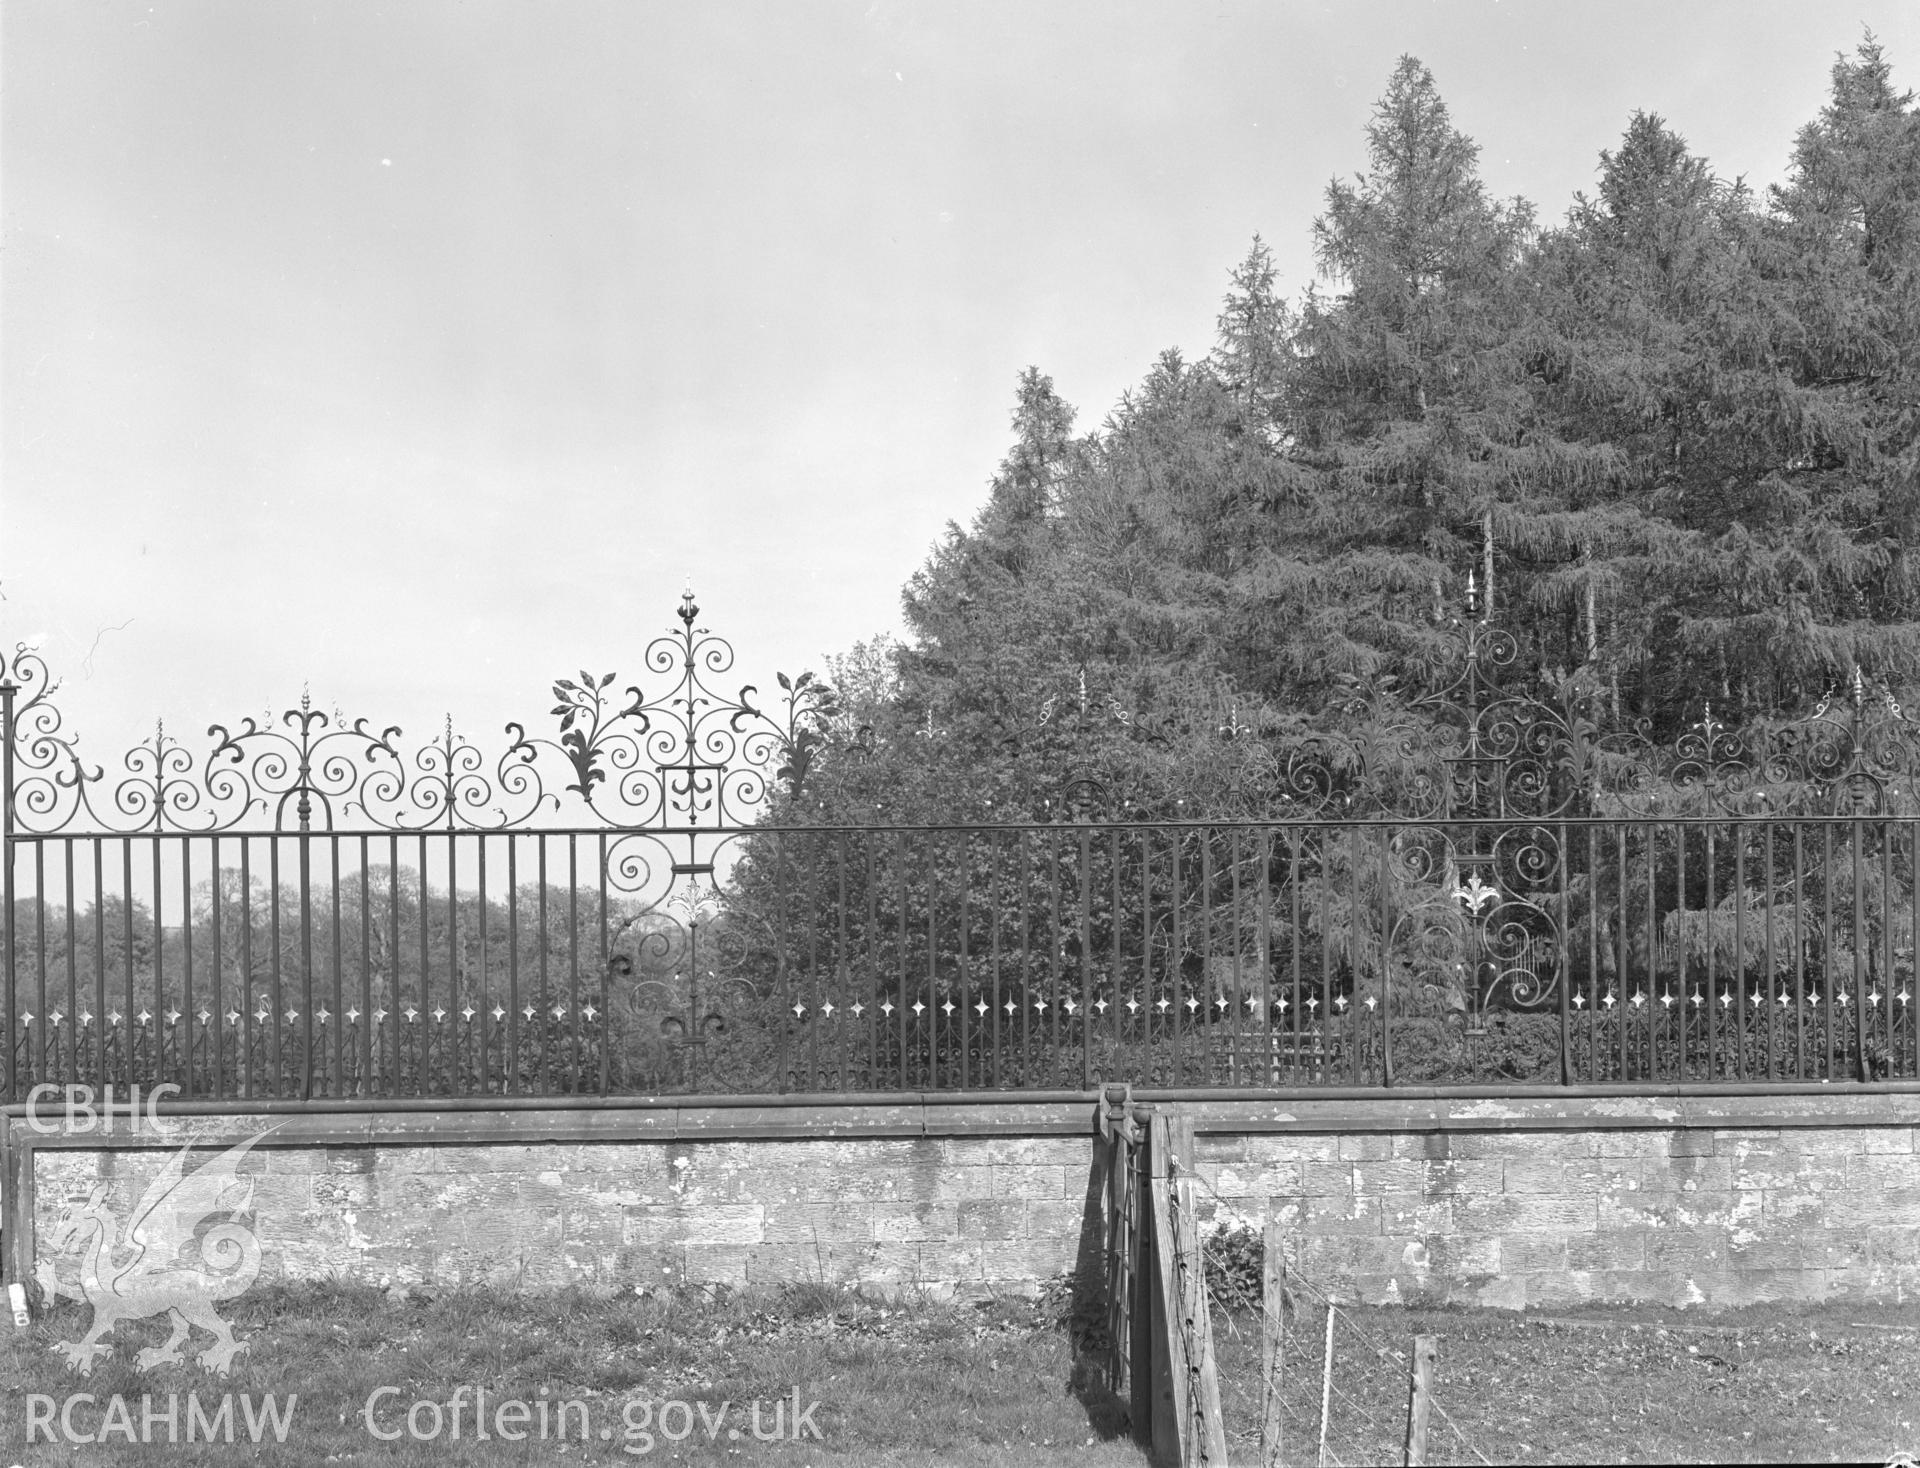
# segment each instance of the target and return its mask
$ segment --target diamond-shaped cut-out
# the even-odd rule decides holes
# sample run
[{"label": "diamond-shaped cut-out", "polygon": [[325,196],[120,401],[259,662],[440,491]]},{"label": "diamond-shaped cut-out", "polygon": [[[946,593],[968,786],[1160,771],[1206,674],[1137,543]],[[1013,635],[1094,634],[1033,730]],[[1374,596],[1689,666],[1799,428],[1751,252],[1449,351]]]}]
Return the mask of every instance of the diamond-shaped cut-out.
[{"label": "diamond-shaped cut-out", "polygon": [[1283,995],[1278,1000],[1278,1007],[1283,1013],[1290,1007],[1288,998]]},{"label": "diamond-shaped cut-out", "polygon": [[203,1006],[196,1016],[202,1025],[206,1025],[209,1021],[211,1016],[208,1010]]},{"label": "diamond-shaped cut-out", "polygon": [[552,1011],[553,1016],[555,1020],[563,1020],[567,1012],[565,1004],[556,1004]]},{"label": "diamond-shaped cut-out", "polygon": [[1048,1002],[1044,997],[1036,998],[1034,1006],[1037,1012],[1044,1013]]},{"label": "diamond-shaped cut-out", "polygon": [[1103,1015],[1109,1006],[1108,1001],[1103,997],[1096,1000],[1093,1006],[1097,1012]]},{"label": "diamond-shaped cut-out", "polygon": [[236,1025],[241,1015],[237,1011],[230,1008],[224,1017],[227,1023],[230,1027]]},{"label": "diamond-shaped cut-out", "polygon": [[436,1005],[435,1009],[431,1013],[437,1024],[445,1021],[448,1012],[440,1005]]},{"label": "diamond-shaped cut-out", "polygon": [[1228,1006],[1229,1002],[1224,996],[1216,997],[1215,1003],[1215,1007],[1224,1013]]},{"label": "diamond-shaped cut-out", "polygon": [[470,1003],[463,1006],[460,1012],[462,1018],[470,1023],[476,1012]]},{"label": "diamond-shaped cut-out", "polygon": [[122,1020],[122,1015],[116,1010],[110,1010],[107,1017],[110,1025],[118,1026]]},{"label": "diamond-shaped cut-out", "polygon": [[376,1025],[382,1023],[387,1016],[387,1011],[381,1008],[377,1008],[373,1012],[371,1016]]},{"label": "diamond-shaped cut-out", "polygon": [[181,1017],[181,1012],[176,1009],[171,1008],[165,1013],[165,1018],[169,1026],[173,1026],[177,1024]]},{"label": "diamond-shaped cut-out", "polygon": [[1140,1007],[1139,1003],[1136,998],[1130,996],[1126,1001],[1126,1007],[1130,1013],[1136,1013]]},{"label": "diamond-shaped cut-out", "polygon": [[1630,996],[1630,1003],[1637,1009],[1643,1007],[1646,1001],[1644,992],[1637,990]]},{"label": "diamond-shaped cut-out", "polygon": [[983,1016],[989,1011],[989,1006],[984,999],[979,999],[974,1007],[977,1014]]},{"label": "diamond-shaped cut-out", "polygon": [[1155,1007],[1160,1010],[1163,1014],[1170,1008],[1171,1002],[1167,997],[1163,995],[1155,1003]]},{"label": "diamond-shaped cut-out", "polygon": [[21,1019],[23,1025],[30,1026],[35,1017],[31,1010],[22,1012]]},{"label": "diamond-shaped cut-out", "polygon": [[1370,1011],[1376,1008],[1378,1002],[1376,997],[1369,995],[1364,1001],[1365,1005]]},{"label": "diamond-shaped cut-out", "polygon": [[583,1005],[581,1013],[586,1020],[590,1023],[595,1019],[599,1011],[590,1001],[587,1004]]},{"label": "diamond-shaped cut-out", "polygon": [[1723,989],[1719,997],[1719,1002],[1723,1010],[1729,1008],[1733,1002],[1731,991]]},{"label": "diamond-shaped cut-out", "polygon": [[296,1020],[299,1012],[293,1008],[289,1008],[285,1013],[285,1020],[290,1024]]},{"label": "diamond-shaped cut-out", "polygon": [[822,1014],[830,1018],[834,1011],[835,1007],[830,1000],[823,1002],[822,1009]]},{"label": "diamond-shaped cut-out", "polygon": [[357,1022],[361,1012],[356,1007],[350,1006],[345,1016],[350,1024]]},{"label": "diamond-shaped cut-out", "polygon": [[943,1002],[941,1006],[942,1011],[949,1017],[954,1013],[956,1007],[950,998]]},{"label": "diamond-shaped cut-out", "polygon": [[864,1014],[865,1007],[862,1002],[856,1001],[851,1010],[857,1019]]},{"label": "diamond-shaped cut-out", "polygon": [[1749,1000],[1750,1006],[1756,1008],[1763,1002],[1760,994],[1756,991],[1749,995]]},{"label": "diamond-shaped cut-out", "polygon": [[1063,1007],[1070,1016],[1076,1012],[1077,1005],[1075,1000],[1070,997],[1063,1002]]},{"label": "diamond-shaped cut-out", "polygon": [[316,1018],[320,1024],[325,1025],[330,1017],[330,1011],[323,1005],[316,1013]]},{"label": "diamond-shaped cut-out", "polygon": [[792,1007],[792,1011],[797,1018],[803,1018],[805,1013],[806,1007],[803,1002],[796,1002]]},{"label": "diamond-shaped cut-out", "polygon": [[263,1009],[255,1012],[255,1018],[256,1022],[264,1025],[270,1017],[268,1012]]},{"label": "diamond-shaped cut-out", "polygon": [[1258,997],[1250,993],[1246,997],[1246,1006],[1250,1013],[1256,1011],[1258,1007]]},{"label": "diamond-shaped cut-out", "polygon": [[79,1016],[79,1020],[82,1025],[89,1025],[92,1021],[94,1017],[90,1011],[83,1008]]},{"label": "diamond-shaped cut-out", "polygon": [[1199,1003],[1197,999],[1190,994],[1184,1002],[1190,1013],[1199,1009]]},{"label": "diamond-shaped cut-out", "polygon": [[49,1021],[54,1027],[58,1028],[62,1022],[64,1017],[62,1011],[57,1007],[49,1014]]},{"label": "diamond-shaped cut-out", "polygon": [[923,1015],[926,1007],[922,1001],[916,1000],[911,1007],[913,1012],[917,1018]]},{"label": "diamond-shaped cut-out", "polygon": [[143,1027],[147,1025],[153,1017],[150,1011],[143,1007],[136,1017],[138,1023]]},{"label": "diamond-shaped cut-out", "polygon": [[1003,1006],[1007,1014],[1010,1016],[1016,1013],[1016,1006],[1015,1001],[1009,998]]},{"label": "diamond-shaped cut-out", "polygon": [[1343,1012],[1348,1006],[1349,1001],[1346,995],[1338,995],[1334,1001],[1334,1006]]},{"label": "diamond-shaped cut-out", "polygon": [[1586,1001],[1584,994],[1576,993],[1572,999],[1573,1005],[1577,1008],[1583,1008]]},{"label": "diamond-shaped cut-out", "polygon": [[410,1003],[402,1013],[409,1024],[416,1022],[419,1012],[416,1007]]},{"label": "diamond-shaped cut-out", "polygon": [[496,1004],[490,1012],[491,1016],[497,1023],[504,1017],[506,1011],[497,1001]]},{"label": "diamond-shaped cut-out", "polygon": [[1834,1002],[1843,1007],[1849,1005],[1851,1001],[1851,997],[1848,991],[1840,990],[1834,997]]},{"label": "diamond-shaped cut-out", "polygon": [[1870,1006],[1877,1008],[1881,998],[1879,990],[1872,990],[1868,992],[1867,998]]},{"label": "diamond-shaped cut-out", "polygon": [[894,1008],[889,999],[883,1001],[881,1008],[883,1015],[890,1018]]}]

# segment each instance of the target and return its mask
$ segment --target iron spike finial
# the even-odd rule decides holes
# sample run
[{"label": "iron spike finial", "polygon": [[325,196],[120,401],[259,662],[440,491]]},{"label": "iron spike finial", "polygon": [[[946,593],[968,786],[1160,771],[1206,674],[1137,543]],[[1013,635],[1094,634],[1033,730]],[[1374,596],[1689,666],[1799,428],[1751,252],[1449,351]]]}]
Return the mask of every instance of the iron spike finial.
[{"label": "iron spike finial", "polygon": [[700,611],[694,599],[690,579],[686,584],[678,614],[684,625],[690,630]]},{"label": "iron spike finial", "polygon": [[1467,582],[1465,599],[1467,616],[1471,619],[1480,616],[1480,592],[1475,571],[1470,568]]},{"label": "iron spike finial", "polygon": [[1853,665],[1852,674],[1852,697],[1854,706],[1858,711],[1864,707],[1864,696],[1865,692],[1863,675],[1860,667],[1857,662]]}]

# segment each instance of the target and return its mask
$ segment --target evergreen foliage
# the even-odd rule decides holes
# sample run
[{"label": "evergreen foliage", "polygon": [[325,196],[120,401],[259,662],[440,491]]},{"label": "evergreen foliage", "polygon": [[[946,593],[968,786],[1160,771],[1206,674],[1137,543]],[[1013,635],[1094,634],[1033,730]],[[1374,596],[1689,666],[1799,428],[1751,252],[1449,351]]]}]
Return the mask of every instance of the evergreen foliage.
[{"label": "evergreen foliage", "polygon": [[1365,131],[1365,171],[1330,183],[1312,237],[1326,283],[1287,303],[1261,238],[1230,272],[1212,349],[1201,359],[1166,350],[1094,431],[1074,436],[1074,413],[1037,367],[1019,377],[1011,446],[971,527],[954,525],[905,588],[907,645],[862,651],[860,715],[843,714],[788,814],[811,821],[1048,819],[1058,814],[1064,774],[1096,772],[1117,791],[1108,815],[1271,814],[1292,754],[1315,739],[1377,748],[1422,719],[1414,694],[1434,683],[1470,570],[1520,647],[1512,680],[1666,745],[1703,716],[1764,725],[1800,714],[1855,667],[1899,692],[1920,677],[1914,541],[1920,525],[1920,113],[1872,36],[1833,66],[1830,102],[1794,139],[1786,182],[1762,195],[1717,175],[1660,117],[1636,113],[1558,225],[1542,229],[1526,201],[1491,198],[1428,70],[1410,56],[1397,65]]}]

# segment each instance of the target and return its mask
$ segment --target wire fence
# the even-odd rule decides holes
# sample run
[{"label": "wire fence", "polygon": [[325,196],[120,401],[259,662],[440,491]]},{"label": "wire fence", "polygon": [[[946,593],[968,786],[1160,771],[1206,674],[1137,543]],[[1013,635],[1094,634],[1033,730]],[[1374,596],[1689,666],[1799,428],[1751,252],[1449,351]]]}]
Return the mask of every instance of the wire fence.
[{"label": "wire fence", "polygon": [[[1297,1251],[1283,1240],[1281,1269],[1268,1271],[1262,1229],[1242,1220],[1208,1236],[1203,1248],[1221,1409],[1229,1463],[1240,1465],[1316,1464],[1333,1468],[1418,1460],[1409,1433],[1416,1359],[1411,1339],[1395,1341],[1357,1318],[1337,1291],[1299,1270]],[[1491,1464],[1491,1460],[1445,1405],[1444,1362],[1422,1392],[1431,1424],[1425,1446],[1425,1461]],[[1235,1220],[1234,1212],[1200,1180],[1222,1216]]]}]

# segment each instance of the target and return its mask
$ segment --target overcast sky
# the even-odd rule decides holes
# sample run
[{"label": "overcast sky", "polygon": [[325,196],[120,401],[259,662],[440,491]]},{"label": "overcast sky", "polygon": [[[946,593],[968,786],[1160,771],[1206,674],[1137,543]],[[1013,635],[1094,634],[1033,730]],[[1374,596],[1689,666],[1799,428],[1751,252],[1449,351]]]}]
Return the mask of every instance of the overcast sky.
[{"label": "overcast sky", "polygon": [[1308,231],[1328,180],[1364,166],[1363,124],[1400,53],[1428,63],[1496,194],[1523,194],[1556,220],[1637,108],[1660,112],[1726,175],[1780,179],[1794,132],[1822,105],[1834,55],[1874,28],[1906,84],[1920,80],[1920,7],[1907,0],[1800,3],[923,4],[119,3],[7,0],[0,26],[0,639],[42,636],[72,723],[100,758],[164,717],[182,734],[295,700],[309,679],[316,702],[431,736],[444,718],[491,744],[509,716],[544,726],[551,678],[581,668],[633,675],[691,576],[708,624],[737,645],[740,672],[764,683],[898,624],[898,591],[949,519],[970,519],[1002,454],[1016,374],[1037,363],[1093,427],[1166,346],[1204,354],[1229,270],[1258,230],[1273,246],[1289,294],[1312,278]]}]

